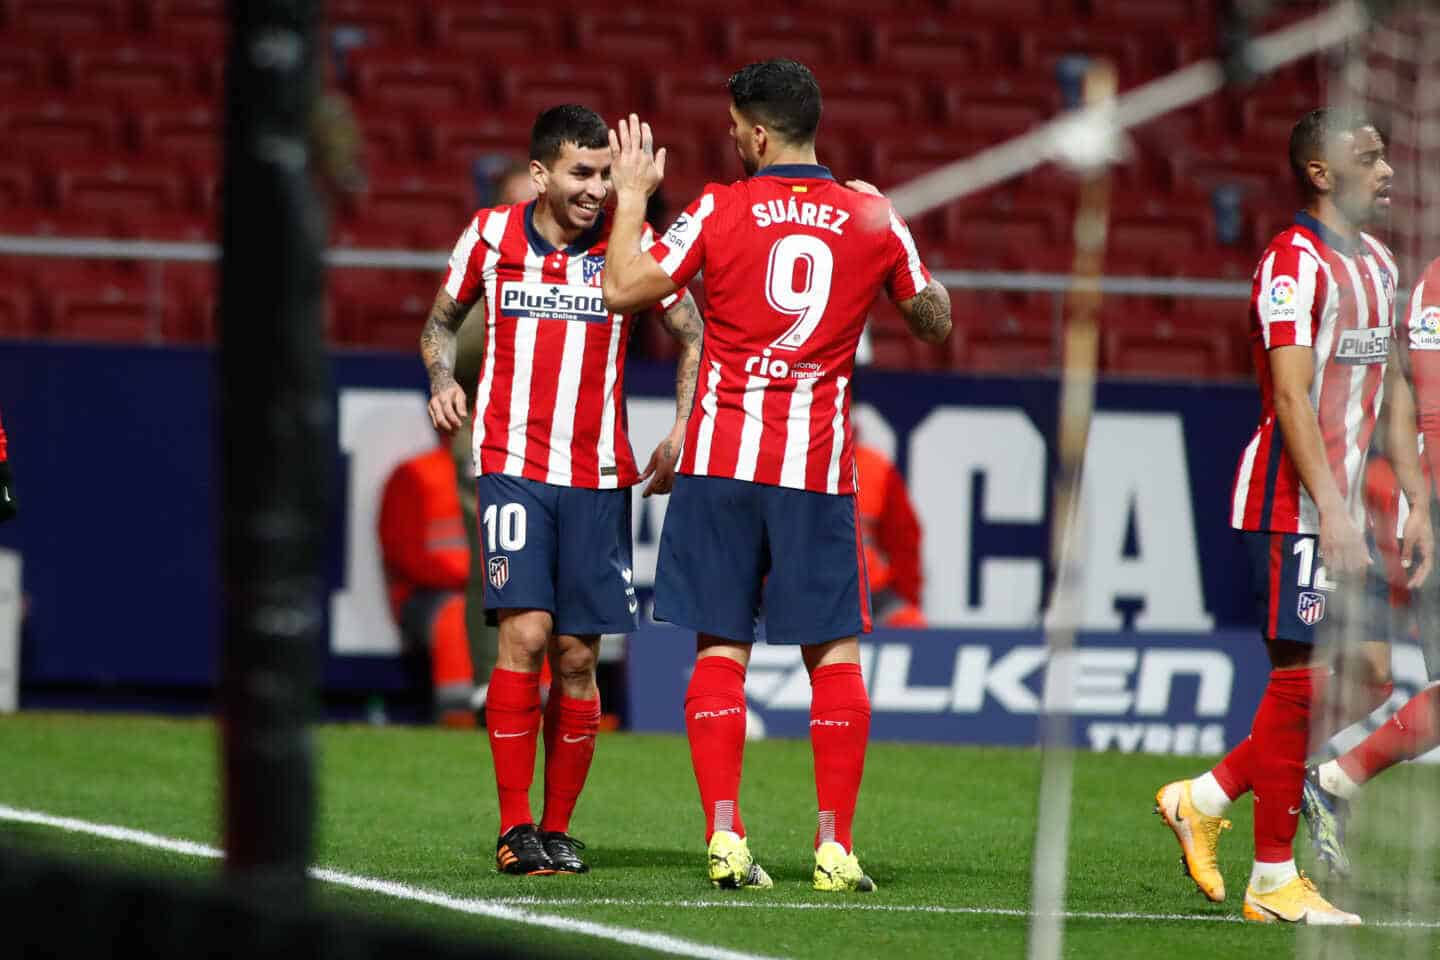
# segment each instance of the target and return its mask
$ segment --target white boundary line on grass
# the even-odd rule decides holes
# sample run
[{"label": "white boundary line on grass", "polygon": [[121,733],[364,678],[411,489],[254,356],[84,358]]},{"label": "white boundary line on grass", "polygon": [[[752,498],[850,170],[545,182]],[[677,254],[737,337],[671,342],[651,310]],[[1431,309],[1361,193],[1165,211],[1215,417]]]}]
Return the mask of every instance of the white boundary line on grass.
[{"label": "white boundary line on grass", "polygon": [[[667,935],[534,912],[521,908],[614,906],[689,909],[754,909],[867,911],[893,913],[1029,917],[1032,913],[1024,909],[974,906],[902,905],[858,902],[851,898],[831,903],[777,901],[744,897],[724,900],[654,900],[619,898],[576,898],[508,897],[470,900],[394,882],[312,866],[309,872],[313,878],[347,887],[491,918],[585,935],[701,960],[769,960],[763,956],[715,947]],[[128,828],[63,817],[0,805],[0,819],[50,827],[192,856],[220,859],[224,852],[211,846]],[[1066,911],[1061,915],[1067,920],[1212,922],[1225,923],[1243,922],[1236,914],[1166,914],[1131,912]],[[1368,921],[1366,927],[1440,930],[1440,921]]]},{"label": "white boundary line on grass", "polygon": [[[313,866],[309,871],[310,877],[345,887],[440,907],[464,913],[608,940],[626,945],[699,960],[771,960],[761,955],[725,949],[664,934],[540,913],[492,900],[461,898],[404,884]],[[223,857],[223,851],[210,846],[123,827],[58,816],[0,805],[0,820],[39,825],[167,851],[184,855],[215,859]]]}]

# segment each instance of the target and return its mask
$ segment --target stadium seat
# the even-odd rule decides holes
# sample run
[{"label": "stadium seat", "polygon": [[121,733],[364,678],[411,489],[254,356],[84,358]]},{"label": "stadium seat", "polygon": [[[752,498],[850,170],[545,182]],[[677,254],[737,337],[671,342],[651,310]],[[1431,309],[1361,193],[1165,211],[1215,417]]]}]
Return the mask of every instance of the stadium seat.
[{"label": "stadium seat", "polygon": [[336,269],[329,273],[329,295],[335,310],[335,339],[342,344],[414,352],[438,286],[437,276],[406,271],[389,271],[370,269]]},{"label": "stadium seat", "polygon": [[211,163],[217,162],[223,148],[223,107],[211,98],[194,97],[190,98],[168,97],[131,104],[131,123],[138,152],[146,158],[170,158],[180,160],[195,160]]},{"label": "stadium seat", "polygon": [[681,125],[724,130],[728,124],[730,100],[727,84],[731,71],[720,66],[699,64],[682,66],[658,65],[653,70],[653,99],[655,114],[655,127],[657,131]]},{"label": "stadium seat", "polygon": [[49,299],[51,315],[50,331],[54,336],[67,339],[110,342],[157,342],[162,339],[166,320],[177,320],[180,307],[179,298],[164,291],[155,291],[139,278],[52,287]]},{"label": "stadium seat", "polygon": [[337,30],[357,31],[366,46],[380,46],[401,47],[413,46],[419,43],[421,35],[415,8],[392,0],[327,0],[324,6],[325,23],[332,34]]},{"label": "stadium seat", "polygon": [[36,308],[30,289],[17,278],[0,276],[0,337],[32,337],[42,332],[39,313]]},{"label": "stadium seat", "polygon": [[620,116],[636,107],[635,100],[629,95],[625,72],[608,65],[540,61],[532,60],[523,65],[511,64],[500,72],[500,105],[509,112],[533,118],[544,110],[562,103],[581,102],[600,113],[612,125]]},{"label": "stadium seat", "polygon": [[141,0],[142,21],[152,35],[169,41],[196,43],[213,48],[224,44],[229,33],[225,0]]},{"label": "stadium seat", "polygon": [[117,149],[122,145],[122,117],[111,107],[88,100],[46,96],[41,98],[13,97],[0,102],[0,141],[5,143],[7,152],[13,156],[15,152],[61,156],[67,160]]},{"label": "stadium seat", "polygon": [[852,22],[843,19],[827,17],[794,16],[788,13],[773,14],[763,17],[732,17],[721,22],[721,33],[732,60],[738,63],[781,57],[796,59],[817,69],[829,62],[854,60],[863,54],[858,37],[851,32]]},{"label": "stadium seat", "polygon": [[1149,52],[1157,46],[1154,38],[1141,38],[1123,23],[1062,26],[1054,23],[1041,22],[1019,25],[1020,65],[1027,74],[1051,78],[1056,77],[1056,69],[1060,60],[1068,56],[1082,56],[1107,59],[1114,63],[1123,84],[1127,85],[1139,79],[1153,77],[1158,71]]},{"label": "stadium seat", "polygon": [[6,208],[23,207],[42,202],[34,170],[28,162],[16,159],[0,159],[0,211]]},{"label": "stadium seat", "polygon": [[953,322],[964,338],[956,344],[962,353],[952,355],[957,366],[979,372],[998,372],[1039,375],[1054,369],[1060,360],[1054,300],[1047,294],[1006,294],[988,291],[951,291]]},{"label": "stadium seat", "polygon": [[480,67],[472,57],[431,51],[359,48],[349,53],[349,67],[360,106],[400,110],[431,110],[467,108],[479,112],[478,106],[493,102],[493,95]]},{"label": "stadium seat", "polygon": [[455,167],[467,167],[478,155],[491,154],[520,158],[527,156],[530,132],[535,118],[534,114],[464,109],[427,113],[419,131],[422,153],[429,161]]},{"label": "stadium seat", "polygon": [[988,246],[1022,257],[1032,251],[1050,249],[1066,241],[1065,226],[1068,221],[1066,208],[1044,199],[1035,199],[1012,193],[994,193],[951,204],[943,210],[948,240],[979,249]]},{"label": "stadium seat", "polygon": [[75,237],[88,238],[121,236],[120,225],[117,218],[56,210],[52,208],[34,207],[0,207],[0,234],[43,237]]},{"label": "stadium seat", "polygon": [[371,167],[367,186],[357,201],[357,219],[388,224],[403,229],[434,222],[448,224],[458,228],[475,209],[475,190],[473,181],[467,172],[455,173],[456,166],[447,164],[443,167],[384,166],[378,165]]},{"label": "stadium seat", "polygon": [[1193,25],[1197,17],[1208,17],[1212,12],[1209,3],[1198,3],[1194,0],[1086,0],[1088,11],[1092,17],[1101,22],[1142,22],[1166,30],[1171,29],[1177,24]]},{"label": "stadium seat", "polygon": [[174,212],[153,212],[149,213],[127,212],[121,219],[120,230],[126,237],[143,240],[166,242],[195,243],[215,243],[218,236],[218,224],[215,218],[186,210]]},{"label": "stadium seat", "polygon": [[185,202],[186,186],[184,177],[170,164],[160,161],[148,162],[121,155],[107,157],[83,158],[69,161],[55,174],[56,201],[63,210],[108,215],[172,211],[182,208]]},{"label": "stadium seat", "polygon": [[422,162],[425,154],[420,148],[413,121],[413,115],[406,112],[390,112],[377,109],[370,109],[355,115],[363,145],[363,157],[365,163],[402,164]]},{"label": "stadium seat", "polygon": [[88,37],[82,42],[67,42],[59,53],[62,70],[71,91],[93,97],[136,97],[191,94],[199,89],[195,62],[190,51],[172,42],[144,42],[129,34]]},{"label": "stadium seat", "polygon": [[829,67],[820,67],[815,70],[823,91],[823,129],[831,133],[842,131],[849,135],[875,126],[930,119],[924,88],[910,77],[878,76],[868,70],[857,69],[854,64],[836,64]]},{"label": "stadium seat", "polygon": [[[331,227],[331,244],[340,247],[367,249],[410,249],[416,246],[417,239],[413,230],[398,227],[397,225],[377,220],[364,220],[353,217],[332,218]],[[465,225],[463,216],[447,225],[447,233],[451,236],[446,246],[452,245],[459,236]]]},{"label": "stadium seat", "polygon": [[584,13],[573,20],[573,40],[581,62],[609,62],[630,65],[635,61],[664,62],[679,64],[692,63],[707,50],[699,44],[699,22],[694,16],[657,9],[627,7],[598,13]]},{"label": "stadium seat", "polygon": [[124,0],[9,0],[7,19],[7,32],[14,36],[50,36],[72,34],[89,34],[122,30],[129,26],[129,4]]},{"label": "stadium seat", "polygon": [[943,20],[892,14],[889,20],[879,21],[864,35],[869,54],[877,65],[918,75],[930,71],[940,71],[947,75],[957,71],[974,70],[990,66],[996,54],[993,35],[986,25],[969,24],[957,18]]},{"label": "stadium seat", "polygon": [[1059,113],[1062,107],[1060,87],[1050,77],[982,75],[946,83],[942,93],[942,117],[964,137],[981,137],[992,142],[1022,133]]},{"label": "stadium seat", "polygon": [[23,43],[7,42],[0,45],[0,94],[10,95],[17,91],[31,91],[47,86],[53,80],[49,56],[36,45]]},{"label": "stadium seat", "polygon": [[474,54],[494,55],[541,54],[560,49],[564,44],[564,32],[551,9],[517,3],[511,6],[481,5],[461,0],[447,0],[429,7],[428,28],[431,43],[438,48]]}]

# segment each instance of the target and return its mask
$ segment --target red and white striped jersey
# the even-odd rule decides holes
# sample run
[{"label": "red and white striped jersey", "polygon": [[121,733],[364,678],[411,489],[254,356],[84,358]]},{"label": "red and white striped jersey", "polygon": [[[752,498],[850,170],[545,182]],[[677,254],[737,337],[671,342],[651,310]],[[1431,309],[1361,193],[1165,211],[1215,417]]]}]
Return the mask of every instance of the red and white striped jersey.
[{"label": "red and white striped jersey", "polygon": [[[638,472],[627,432],[623,387],[625,354],[630,332],[630,317],[605,310],[600,283],[611,222],[603,213],[597,224],[562,251],[554,248],[533,227],[534,201],[524,205],[505,205],[478,211],[453,250],[443,289],[458,301],[468,304],[483,295],[488,329],[484,362],[477,394],[473,446],[477,475],[503,473],[561,486],[592,488],[627,487],[637,482]],[[653,243],[653,232],[645,226],[641,245]]]},{"label": "red and white striped jersey", "polygon": [[1357,524],[1365,525],[1362,475],[1381,400],[1394,317],[1397,270],[1393,256],[1383,244],[1364,233],[1353,247],[1306,213],[1300,213],[1294,226],[1279,234],[1268,246],[1253,277],[1250,316],[1252,346],[1261,395],[1261,421],[1240,462],[1233,491],[1232,526],[1242,530],[1318,534],[1320,514],[1285,447],[1274,404],[1274,389],[1267,351],[1294,344],[1314,348],[1314,381],[1310,392],[1330,468]]},{"label": "red and white striped jersey", "polygon": [[766,167],[757,176],[728,185],[709,184],[650,251],[664,272],[682,287],[698,272],[703,272],[707,305],[698,385],[679,466],[681,473],[729,478],[833,494],[855,492],[849,391],[857,346],[871,302],[883,286],[896,301],[915,297],[930,281],[907,227],[884,198],[853,191],[837,183],[823,165],[791,164]]},{"label": "red and white striped jersey", "polygon": [[[1440,259],[1435,259],[1427,268],[1412,294],[1405,325],[1403,340],[1407,348],[1423,451],[1431,474],[1440,478]],[[1401,516],[1406,512],[1402,497]]]}]

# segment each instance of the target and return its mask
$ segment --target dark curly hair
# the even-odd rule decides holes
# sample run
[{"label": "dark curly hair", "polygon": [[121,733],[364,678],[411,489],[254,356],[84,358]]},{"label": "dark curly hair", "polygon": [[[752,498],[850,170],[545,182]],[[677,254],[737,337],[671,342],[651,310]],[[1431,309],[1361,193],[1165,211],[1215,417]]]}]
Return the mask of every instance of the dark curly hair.
[{"label": "dark curly hair", "polygon": [[820,120],[822,101],[819,85],[810,70],[799,62],[788,59],[774,59],[747,65],[736,72],[728,79],[728,88],[736,109],[747,117],[759,122],[785,140],[792,143],[809,143],[814,141]]}]

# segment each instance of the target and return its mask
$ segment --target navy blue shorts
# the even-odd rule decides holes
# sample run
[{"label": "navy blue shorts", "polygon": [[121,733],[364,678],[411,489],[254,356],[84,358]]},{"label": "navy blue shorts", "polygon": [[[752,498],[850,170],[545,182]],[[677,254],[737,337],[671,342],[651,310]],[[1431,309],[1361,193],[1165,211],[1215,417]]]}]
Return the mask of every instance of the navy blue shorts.
[{"label": "navy blue shorts", "polygon": [[478,478],[478,508],[480,540],[485,561],[485,610],[536,609],[552,612],[556,633],[575,635],[630,632],[635,629],[638,604],[632,582],[631,497],[628,489],[599,490],[558,486],[502,474],[486,474]]},{"label": "navy blue shorts", "polygon": [[1397,619],[1393,613],[1382,564],[1372,541],[1369,550],[1375,560],[1367,571],[1363,588],[1350,601],[1325,574],[1316,535],[1244,531],[1240,534],[1250,558],[1257,612],[1264,638],[1315,644],[1318,632],[1339,630],[1354,617],[1362,618],[1356,629],[1363,640],[1391,641],[1395,636]]},{"label": "navy blue shorts", "polygon": [[854,496],[825,494],[725,478],[678,475],[665,517],[657,563],[654,618],[737,642],[750,643],[756,639],[756,625],[763,612],[767,642],[815,645],[871,630],[870,599]]}]

